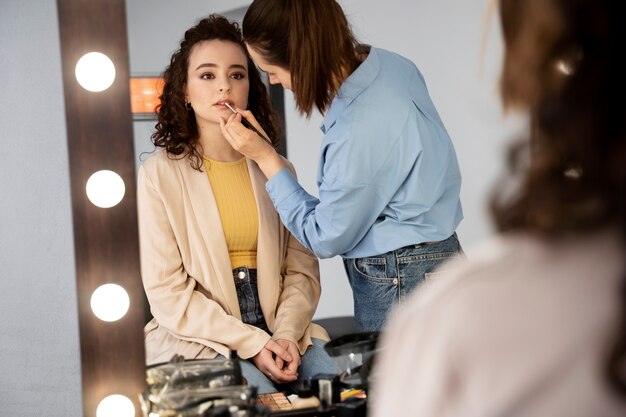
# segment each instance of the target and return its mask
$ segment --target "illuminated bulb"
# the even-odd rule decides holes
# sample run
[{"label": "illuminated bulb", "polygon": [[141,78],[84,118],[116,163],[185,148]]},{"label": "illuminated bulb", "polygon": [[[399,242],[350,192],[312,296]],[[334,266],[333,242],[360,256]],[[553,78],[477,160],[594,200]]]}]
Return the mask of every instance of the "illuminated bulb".
[{"label": "illuminated bulb", "polygon": [[561,59],[557,61],[556,62],[556,69],[561,75],[566,76],[572,76],[574,73],[576,69],[577,62],[571,60]]},{"label": "illuminated bulb", "polygon": [[91,52],[82,56],[77,63],[75,69],[75,75],[78,82],[82,87],[89,91],[98,92],[105,90],[110,87],[114,80],[116,73],[114,64],[108,56],[98,52]]},{"label": "illuminated bulb", "polygon": [[97,417],[134,417],[135,413],[134,405],[130,399],[125,396],[119,394],[115,394],[106,397],[101,401],[97,407],[96,414]]},{"label": "illuminated bulb", "polygon": [[86,184],[86,192],[89,199],[94,205],[103,208],[109,208],[118,204],[124,196],[125,192],[125,185],[123,179],[115,172],[108,170],[100,170],[91,175]]},{"label": "illuminated bulb", "polygon": [[104,284],[96,289],[93,293],[91,299],[91,306],[92,310],[97,317],[104,321],[110,322],[118,320],[124,316],[128,310],[130,302],[128,294],[124,288],[116,284]]},{"label": "illuminated bulb", "polygon": [[583,172],[581,168],[579,167],[570,167],[563,172],[564,176],[571,179],[578,179],[582,176]]}]

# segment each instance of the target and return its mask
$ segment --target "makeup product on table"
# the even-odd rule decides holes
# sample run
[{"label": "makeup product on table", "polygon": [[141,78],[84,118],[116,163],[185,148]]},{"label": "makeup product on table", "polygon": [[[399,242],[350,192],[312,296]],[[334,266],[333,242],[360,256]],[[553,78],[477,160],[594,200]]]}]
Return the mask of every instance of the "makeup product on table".
[{"label": "makeup product on table", "polygon": [[[273,146],[273,145],[269,139],[264,136],[249,122],[242,116],[242,124],[247,128],[255,132],[255,133],[269,144]],[[232,112],[236,114],[238,113],[235,108],[232,107],[229,103],[225,102],[224,101],[224,105],[226,105]]]}]

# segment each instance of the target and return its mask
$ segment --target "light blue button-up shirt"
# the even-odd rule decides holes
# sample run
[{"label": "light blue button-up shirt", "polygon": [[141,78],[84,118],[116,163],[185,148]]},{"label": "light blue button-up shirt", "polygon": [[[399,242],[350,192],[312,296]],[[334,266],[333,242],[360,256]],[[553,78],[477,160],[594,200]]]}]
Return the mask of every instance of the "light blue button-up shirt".
[{"label": "light blue button-up shirt", "polygon": [[409,245],[446,239],[453,233],[463,217],[460,199],[461,176],[452,142],[430,98],[422,75],[411,61],[394,53],[372,47],[368,57],[344,82],[332,102],[321,127],[324,133],[317,176],[319,199],[306,192],[287,169],[281,170],[268,181],[266,188],[283,222],[296,238],[320,258],[341,255],[346,258],[357,258],[378,255]]}]

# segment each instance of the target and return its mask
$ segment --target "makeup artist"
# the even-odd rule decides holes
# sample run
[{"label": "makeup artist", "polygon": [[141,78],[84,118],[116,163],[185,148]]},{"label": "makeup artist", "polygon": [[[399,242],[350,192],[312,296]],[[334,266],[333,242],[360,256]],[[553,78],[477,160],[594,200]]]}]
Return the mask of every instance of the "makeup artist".
[{"label": "makeup artist", "polygon": [[242,109],[221,122],[224,135],[234,148],[256,162],[268,179],[266,188],[285,225],[299,241],[321,258],[342,255],[353,293],[355,317],[360,331],[380,331],[391,308],[422,282],[445,260],[461,252],[455,231],[462,218],[460,199],[461,176],[452,142],[428,94],[423,76],[411,61],[393,52],[358,44],[339,4],[334,0],[254,0],[243,19],[244,40],[251,56],[260,69],[267,73],[272,84],[278,83],[292,91],[300,113],[310,117],[314,107],[325,115],[321,129],[324,135],[321,149],[318,175],[319,199],[306,193],[274,149],[241,124],[242,116],[260,129],[252,113]]}]

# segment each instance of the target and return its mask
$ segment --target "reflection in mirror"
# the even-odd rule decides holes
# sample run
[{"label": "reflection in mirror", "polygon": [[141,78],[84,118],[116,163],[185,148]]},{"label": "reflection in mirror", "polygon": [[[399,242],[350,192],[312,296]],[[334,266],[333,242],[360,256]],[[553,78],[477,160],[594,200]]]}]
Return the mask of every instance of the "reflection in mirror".
[{"label": "reflection in mirror", "polygon": [[[236,22],[241,22],[251,0],[213,0],[209,2],[205,0],[187,0],[183,3],[167,0],[126,0],[126,10],[128,26],[128,40],[131,77],[152,77],[161,75],[169,63],[172,52],[177,49],[185,30],[195,24],[199,19],[212,13],[216,13]],[[135,153],[137,165],[154,149],[149,137],[154,131],[155,119],[148,120],[135,120],[133,124]],[[284,107],[283,91],[281,86],[272,86],[271,91],[273,104],[278,111]],[[286,155],[286,143],[283,137],[278,148],[281,154]]]},{"label": "reflection in mirror", "polygon": [[[209,9],[205,1],[186,1],[184,9],[174,2],[159,1],[126,0],[129,40],[131,83],[140,80],[153,80],[162,76],[164,70],[169,65],[172,52],[178,48],[185,31],[198,22],[198,20],[212,13],[217,13],[232,21],[241,22],[250,1],[237,1],[211,2]],[[133,122],[135,161],[138,167],[154,154],[155,148],[150,139],[155,130],[156,116],[143,113],[133,115]],[[271,86],[270,93],[273,107],[284,121],[283,111],[284,103],[282,86]],[[284,132],[277,146],[279,153],[286,155]],[[148,307],[145,312],[146,324],[152,317]],[[269,87],[266,78],[264,83]]]},{"label": "reflection in mirror", "polygon": [[[139,95],[143,93],[142,86],[146,83],[154,85],[150,92],[150,98],[162,89],[162,73],[169,64],[172,51],[178,47],[185,31],[201,18],[213,13],[221,15],[232,21],[240,23],[250,1],[219,1],[211,2],[211,7],[207,8],[204,1],[187,1],[184,8],[170,1],[127,0],[126,5],[128,26],[131,81],[131,94]],[[146,102],[136,104],[137,112],[135,112],[133,125],[136,162],[138,166],[155,150],[150,138],[155,129],[156,117],[154,113],[146,114],[145,110]],[[266,75],[262,73],[263,80],[270,92],[273,107],[284,121],[284,103],[282,86],[269,86]],[[286,155],[284,132],[278,146],[279,153]],[[139,101],[139,97],[132,100]]]},{"label": "reflection in mirror", "polygon": [[[153,318],[145,328],[146,361],[148,365],[164,364],[180,356],[185,359],[230,359],[234,350],[241,360],[241,372],[250,386],[262,394],[276,391],[278,384],[301,383],[314,375],[336,373],[335,365],[322,348],[328,334],[318,325],[310,322],[320,295],[318,260],[286,231],[265,189],[267,179],[258,166],[226,141],[247,133],[263,147],[278,141],[279,127],[271,107],[267,89],[243,42],[239,25],[218,14],[212,14],[194,23],[184,31],[184,38],[173,53],[165,72],[162,102],[152,139],[159,150],[143,160],[138,173],[137,191],[142,277]],[[258,129],[246,128],[235,108],[252,122],[256,119]],[[184,396],[195,394],[185,387]]]},{"label": "reflection in mirror", "polygon": [[[208,6],[205,0],[189,0],[184,3],[184,7],[179,3],[168,0],[126,0],[131,85],[131,103],[137,110],[133,112],[133,129],[135,161],[137,167],[156,150],[150,139],[155,127],[156,119],[155,113],[146,113],[146,102],[154,108],[153,101],[141,97],[142,103],[135,97],[142,93],[141,86],[147,83],[154,85],[157,91],[161,91],[163,72],[170,62],[171,53],[178,47],[184,32],[201,18],[215,12],[233,21],[240,23],[251,0],[211,1]],[[284,91],[281,85],[269,85],[266,76],[262,74],[269,90],[273,108],[276,110],[284,126]],[[284,129],[277,147],[279,153],[286,156],[287,149]],[[146,323],[152,318],[148,306],[145,313]],[[154,92],[150,91],[150,98],[154,97]]]}]

